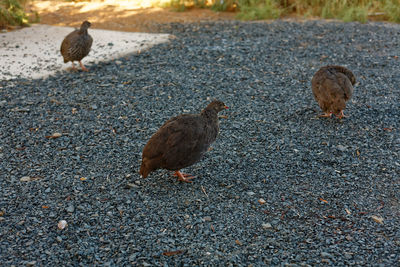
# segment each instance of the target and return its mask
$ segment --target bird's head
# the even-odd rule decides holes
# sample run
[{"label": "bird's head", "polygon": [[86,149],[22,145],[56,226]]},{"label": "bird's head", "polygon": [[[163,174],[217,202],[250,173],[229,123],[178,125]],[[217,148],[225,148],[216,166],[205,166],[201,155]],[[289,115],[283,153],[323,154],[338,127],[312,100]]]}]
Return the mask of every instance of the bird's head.
[{"label": "bird's head", "polygon": [[84,21],[81,25],[81,29],[83,30],[87,30],[91,25],[92,24],[88,21]]},{"label": "bird's head", "polygon": [[332,113],[337,116],[341,114],[342,111],[346,108],[346,104],[344,99],[340,98],[341,99],[336,99],[334,103],[334,107],[333,108]]},{"label": "bird's head", "polygon": [[211,102],[206,108],[206,110],[212,110],[216,112],[217,113],[225,109],[229,109],[228,108],[223,102],[218,100],[215,100]]}]

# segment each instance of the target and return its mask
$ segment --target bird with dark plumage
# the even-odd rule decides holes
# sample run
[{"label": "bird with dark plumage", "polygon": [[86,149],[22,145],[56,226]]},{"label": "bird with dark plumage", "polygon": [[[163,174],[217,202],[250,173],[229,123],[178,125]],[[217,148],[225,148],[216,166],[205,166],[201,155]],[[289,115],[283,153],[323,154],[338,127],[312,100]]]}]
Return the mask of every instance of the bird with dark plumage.
[{"label": "bird with dark plumage", "polygon": [[336,117],[341,118],[345,117],[343,111],[346,107],[346,103],[351,97],[353,93],[353,86],[356,82],[356,79],[353,73],[348,69],[342,66],[329,65],[319,69],[313,77],[311,82],[312,86],[312,91],[315,99],[324,113],[319,117],[331,117],[332,113],[336,115]]},{"label": "bird with dark plumage", "polygon": [[89,54],[92,45],[93,39],[88,33],[88,29],[91,25],[91,23],[85,20],[81,25],[80,29],[76,29],[65,37],[61,45],[60,51],[64,59],[64,63],[71,61],[72,63],[72,68],[75,69],[74,61],[78,61],[83,71],[88,71],[88,69],[82,64],[81,60]]},{"label": "bird with dark plumage", "polygon": [[140,174],[144,179],[153,171],[160,168],[175,171],[174,176],[177,176],[180,181],[189,182],[194,176],[182,173],[178,170],[192,165],[200,160],[212,143],[216,140],[219,130],[218,112],[228,108],[223,102],[214,99],[206,108],[202,110],[200,114],[183,114],[172,118],[166,122],[161,127],[150,139],[144,147],[142,155],[142,163],[140,169]]}]

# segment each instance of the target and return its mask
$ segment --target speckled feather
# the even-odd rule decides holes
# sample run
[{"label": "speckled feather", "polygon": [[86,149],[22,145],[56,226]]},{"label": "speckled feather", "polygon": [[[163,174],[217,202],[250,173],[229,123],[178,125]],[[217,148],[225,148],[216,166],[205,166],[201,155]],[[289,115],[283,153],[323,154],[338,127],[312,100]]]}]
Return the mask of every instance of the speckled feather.
[{"label": "speckled feather", "polygon": [[315,99],[319,104],[320,108],[327,113],[332,113],[336,115],[346,108],[346,103],[351,97],[353,93],[353,86],[356,82],[355,76],[351,71],[344,67],[340,66],[329,65],[324,67],[320,68],[313,77],[311,82],[312,86],[312,91]]},{"label": "speckled feather", "polygon": [[219,130],[218,112],[226,108],[224,104],[220,101],[213,101],[199,114],[184,114],[170,119],[152,136],[144,148],[142,156],[142,164],[140,170],[140,174],[145,178],[151,172],[157,169],[162,168],[175,171],[192,165],[200,160],[211,144],[216,140]]},{"label": "speckled feather", "polygon": [[64,63],[71,61],[80,61],[87,56],[90,51],[92,45],[93,39],[88,33],[88,29],[91,25],[88,21],[84,21],[79,29],[72,32],[65,37],[61,45],[60,51],[64,59]]}]

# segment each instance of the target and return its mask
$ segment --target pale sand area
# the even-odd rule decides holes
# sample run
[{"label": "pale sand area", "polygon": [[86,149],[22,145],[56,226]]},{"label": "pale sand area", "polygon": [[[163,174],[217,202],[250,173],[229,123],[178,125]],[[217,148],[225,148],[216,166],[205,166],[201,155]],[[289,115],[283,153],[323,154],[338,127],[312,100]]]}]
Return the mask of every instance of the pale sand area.
[{"label": "pale sand area", "polygon": [[[67,34],[74,30],[74,28],[68,27],[62,27],[37,24],[36,25],[18,30],[5,33],[0,33],[0,79],[26,78],[31,79],[46,77],[54,74],[60,71],[70,71],[72,62],[64,63],[60,51],[60,46],[62,41]],[[136,53],[149,48],[155,45],[168,41],[171,35],[167,34],[156,34],[112,31],[95,29],[89,29],[89,33],[93,38],[93,44],[89,55],[82,60],[85,66],[90,70],[90,66],[97,63],[112,60],[132,53]],[[74,62],[80,72],[81,71],[78,62]]]}]

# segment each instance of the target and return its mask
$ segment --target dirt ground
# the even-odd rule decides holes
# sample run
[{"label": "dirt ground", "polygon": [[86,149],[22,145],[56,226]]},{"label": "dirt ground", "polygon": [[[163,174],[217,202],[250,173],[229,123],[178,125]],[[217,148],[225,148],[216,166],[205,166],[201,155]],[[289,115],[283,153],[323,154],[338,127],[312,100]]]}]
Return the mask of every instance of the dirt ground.
[{"label": "dirt ground", "polygon": [[82,21],[87,20],[92,23],[92,28],[122,31],[139,32],[157,32],[160,24],[175,22],[185,23],[194,22],[216,20],[231,20],[235,18],[235,13],[231,12],[216,12],[206,9],[199,9],[195,8],[181,12],[177,12],[169,8],[152,7],[146,0],[105,0],[101,1],[97,0],[88,2],[73,2],[57,0],[48,0],[44,1],[34,0],[29,4],[28,9],[33,10],[38,12],[40,17],[40,23],[50,25],[79,27]]}]

